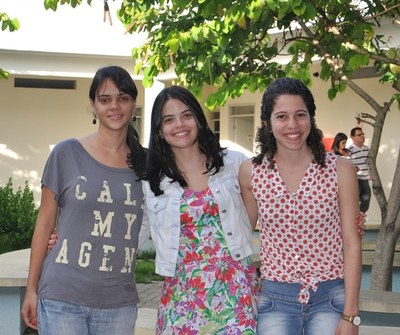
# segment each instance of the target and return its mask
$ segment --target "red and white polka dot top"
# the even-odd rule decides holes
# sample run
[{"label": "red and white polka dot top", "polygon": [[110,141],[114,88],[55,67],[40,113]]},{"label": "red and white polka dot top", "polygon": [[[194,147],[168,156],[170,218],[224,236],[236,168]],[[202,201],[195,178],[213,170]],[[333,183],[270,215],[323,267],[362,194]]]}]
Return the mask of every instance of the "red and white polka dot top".
[{"label": "red and white polka dot top", "polygon": [[338,198],[338,188],[336,168],[336,154],[326,153],[326,166],[322,167],[312,160],[296,192],[290,194],[284,183],[275,164],[273,169],[269,168],[269,163],[265,157],[261,165],[253,164],[252,179],[252,190],[258,204],[258,221],[260,232],[261,277],[272,281],[302,284],[298,299],[302,303],[307,303],[309,298],[309,289],[316,291],[319,282],[341,278],[344,276],[344,268]]}]

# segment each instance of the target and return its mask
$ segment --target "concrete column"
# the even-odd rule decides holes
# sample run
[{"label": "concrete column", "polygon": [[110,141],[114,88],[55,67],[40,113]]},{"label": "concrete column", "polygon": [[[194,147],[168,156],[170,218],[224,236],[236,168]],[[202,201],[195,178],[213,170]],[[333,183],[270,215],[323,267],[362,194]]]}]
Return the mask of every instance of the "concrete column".
[{"label": "concrete column", "polygon": [[165,86],[165,83],[160,81],[155,80],[151,88],[145,88],[144,97],[144,104],[143,117],[142,115],[143,121],[143,146],[148,147],[149,140],[150,136],[151,120],[151,114],[155,98]]}]

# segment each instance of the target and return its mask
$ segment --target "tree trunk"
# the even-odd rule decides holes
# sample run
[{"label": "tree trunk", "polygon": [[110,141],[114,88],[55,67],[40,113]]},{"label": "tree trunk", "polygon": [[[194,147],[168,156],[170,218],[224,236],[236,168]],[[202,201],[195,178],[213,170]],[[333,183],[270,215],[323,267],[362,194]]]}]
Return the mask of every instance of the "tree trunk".
[{"label": "tree trunk", "polygon": [[375,290],[392,291],[392,283],[393,265],[395,249],[397,238],[393,231],[393,226],[382,220],[381,228],[378,235],[371,274],[370,279],[370,289]]},{"label": "tree trunk", "polygon": [[393,177],[392,188],[388,200],[386,198],[376,162],[377,161],[383,128],[387,114],[394,101],[393,97],[381,106],[366,92],[353,81],[349,80],[346,82],[350,88],[361,97],[376,111],[376,117],[362,112],[361,121],[373,126],[374,130],[367,161],[372,182],[372,190],[381,211],[381,225],[378,236],[370,278],[370,290],[392,290],[392,277],[394,256],[396,243],[400,230],[400,155],[398,155],[395,173]]},{"label": "tree trunk", "polygon": [[382,206],[383,202],[378,200],[383,198],[382,194],[383,190],[373,184],[373,190],[381,207],[381,227],[378,236],[370,280],[370,290],[392,290],[392,274],[394,257],[396,244],[400,231],[400,176],[400,154],[398,157],[391,190],[388,200],[384,206]]}]

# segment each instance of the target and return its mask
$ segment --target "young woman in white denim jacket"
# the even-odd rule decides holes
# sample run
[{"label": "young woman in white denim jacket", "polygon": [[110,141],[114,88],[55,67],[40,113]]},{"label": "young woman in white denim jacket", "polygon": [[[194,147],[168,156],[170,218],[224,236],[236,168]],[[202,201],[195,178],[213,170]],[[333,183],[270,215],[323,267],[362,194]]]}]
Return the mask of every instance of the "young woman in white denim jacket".
[{"label": "young woman in white denim jacket", "polygon": [[252,230],[242,199],[238,178],[239,165],[247,158],[240,153],[224,150],[208,125],[202,109],[195,97],[185,88],[174,86],[163,89],[156,98],[152,112],[150,141],[147,162],[147,180],[143,184],[145,199],[145,215],[139,239],[144,241],[150,233],[156,249],[156,273],[166,277],[163,285],[156,329],[156,334],[224,334],[228,333],[255,334],[256,324],[256,299],[258,291],[258,277],[251,259],[253,251],[251,238]]}]

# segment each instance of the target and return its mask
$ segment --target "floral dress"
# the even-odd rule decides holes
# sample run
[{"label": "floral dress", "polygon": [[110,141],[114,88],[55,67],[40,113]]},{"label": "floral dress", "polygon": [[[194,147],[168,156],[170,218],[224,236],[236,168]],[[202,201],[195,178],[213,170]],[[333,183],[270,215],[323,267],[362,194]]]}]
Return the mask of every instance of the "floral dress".
[{"label": "floral dress", "polygon": [[231,256],[222,231],[217,204],[211,190],[207,188],[201,192],[186,190],[181,199],[180,211],[181,215],[181,233],[176,272],[174,277],[167,277],[164,281],[161,298],[161,303],[158,311],[157,334],[180,335],[186,334],[191,335],[201,334],[208,335],[248,335],[256,333],[257,297],[259,285],[256,270],[250,257],[240,261],[235,261]]}]

